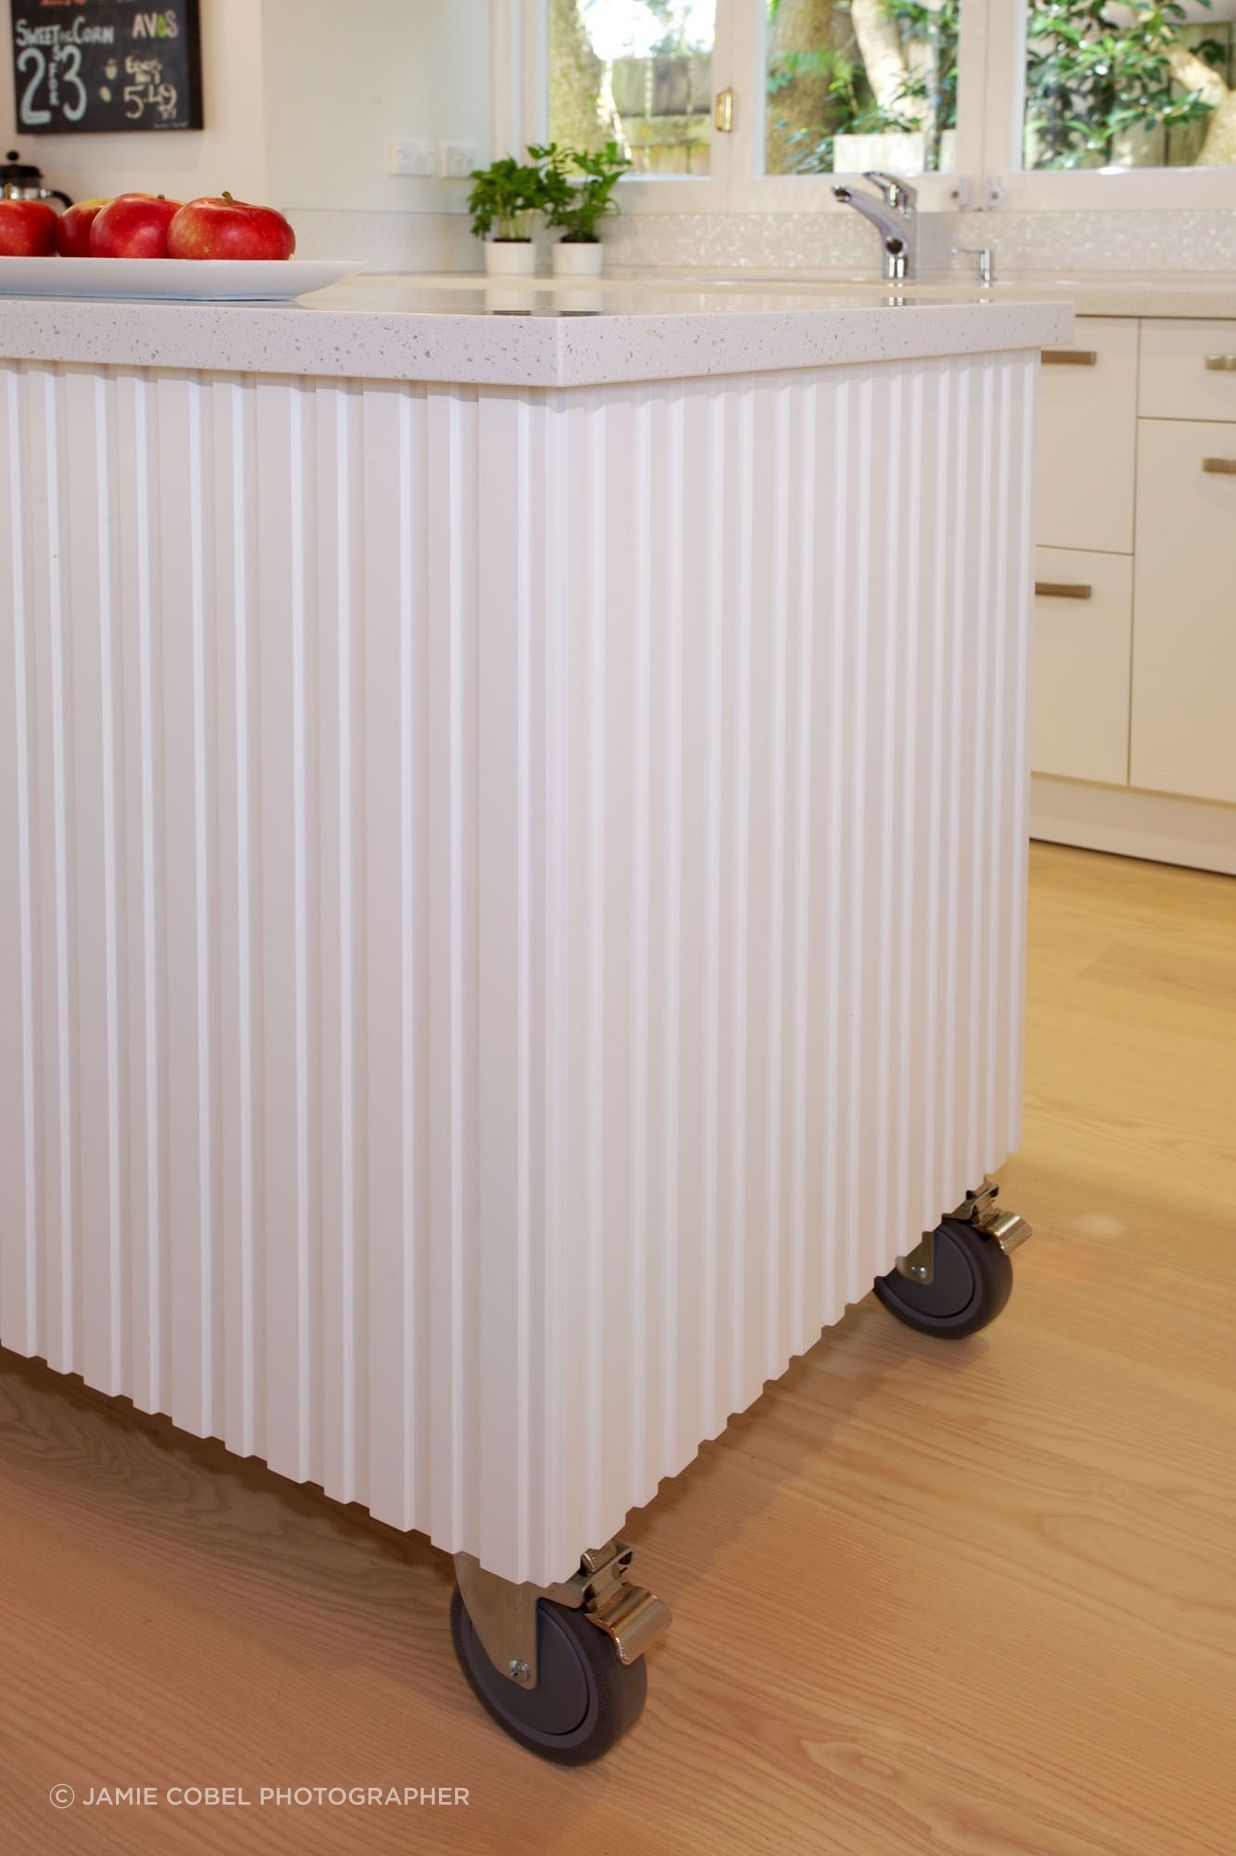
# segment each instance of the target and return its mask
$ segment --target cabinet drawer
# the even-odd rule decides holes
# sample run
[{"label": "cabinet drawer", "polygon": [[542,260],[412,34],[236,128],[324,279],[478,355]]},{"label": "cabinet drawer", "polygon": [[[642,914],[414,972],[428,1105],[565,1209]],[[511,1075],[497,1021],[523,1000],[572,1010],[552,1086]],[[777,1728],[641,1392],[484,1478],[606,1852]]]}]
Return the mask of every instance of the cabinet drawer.
[{"label": "cabinet drawer", "polygon": [[1035,555],[1036,598],[1034,608],[1031,761],[1034,772],[1088,781],[1124,785],[1128,776],[1130,657],[1131,653],[1132,560],[1126,556],[1040,548]]},{"label": "cabinet drawer", "polygon": [[[1079,318],[1071,350],[1046,352],[1041,374],[1037,541],[1051,547],[1129,553],[1133,542],[1134,460],[1136,426],[1138,326],[1132,319]],[[1081,358],[1081,364],[1062,362],[1068,352]]]},{"label": "cabinet drawer", "polygon": [[1142,329],[1139,410],[1143,417],[1236,421],[1236,321],[1194,320],[1170,320],[1145,322]]},{"label": "cabinet drawer", "polygon": [[1130,775],[1133,785],[1168,793],[1236,803],[1236,584],[1233,573],[1236,526],[1236,426],[1177,421],[1141,420],[1138,439],[1139,484],[1134,609],[1133,684]]}]

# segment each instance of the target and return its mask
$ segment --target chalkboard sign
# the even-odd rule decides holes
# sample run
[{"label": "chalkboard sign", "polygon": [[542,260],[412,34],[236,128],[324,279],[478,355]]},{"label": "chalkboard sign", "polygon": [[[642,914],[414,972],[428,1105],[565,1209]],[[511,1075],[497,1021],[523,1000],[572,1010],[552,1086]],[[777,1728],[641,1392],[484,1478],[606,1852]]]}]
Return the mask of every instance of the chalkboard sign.
[{"label": "chalkboard sign", "polygon": [[146,0],[10,0],[15,78],[16,131],[20,134],[158,131],[201,128],[202,114],[199,0],[173,0],[172,4],[152,5]]}]

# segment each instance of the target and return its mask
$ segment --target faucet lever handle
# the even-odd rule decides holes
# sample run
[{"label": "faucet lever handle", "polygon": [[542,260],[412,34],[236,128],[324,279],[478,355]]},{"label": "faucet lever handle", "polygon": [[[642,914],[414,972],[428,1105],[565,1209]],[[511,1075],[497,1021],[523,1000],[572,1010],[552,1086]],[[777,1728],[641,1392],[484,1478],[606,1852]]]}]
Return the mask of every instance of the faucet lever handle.
[{"label": "faucet lever handle", "polygon": [[880,171],[865,171],[864,178],[880,188],[886,202],[890,207],[908,213],[913,212],[917,201],[917,190],[904,180]]}]

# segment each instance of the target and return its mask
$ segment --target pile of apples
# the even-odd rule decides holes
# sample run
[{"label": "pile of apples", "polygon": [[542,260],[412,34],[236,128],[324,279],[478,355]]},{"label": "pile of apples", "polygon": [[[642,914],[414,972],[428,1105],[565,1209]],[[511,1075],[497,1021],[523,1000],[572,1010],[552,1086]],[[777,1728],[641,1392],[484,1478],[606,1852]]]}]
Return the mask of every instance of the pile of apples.
[{"label": "pile of apples", "polygon": [[272,208],[237,201],[226,191],[221,197],[204,197],[185,203],[138,192],[81,202],[59,214],[44,202],[0,199],[0,256],[51,256],[136,259],[287,260],[295,253],[295,233],[285,217]]}]

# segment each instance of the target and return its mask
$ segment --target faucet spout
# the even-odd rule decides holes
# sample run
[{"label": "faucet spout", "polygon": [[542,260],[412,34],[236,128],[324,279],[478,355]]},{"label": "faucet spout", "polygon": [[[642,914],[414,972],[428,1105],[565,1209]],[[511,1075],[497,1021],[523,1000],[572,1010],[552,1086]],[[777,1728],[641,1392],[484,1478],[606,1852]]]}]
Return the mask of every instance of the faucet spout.
[{"label": "faucet spout", "polygon": [[914,191],[890,181],[880,200],[845,185],[834,186],[833,195],[841,204],[851,207],[876,228],[881,242],[883,277],[888,281],[913,278],[915,268],[914,213]]}]

